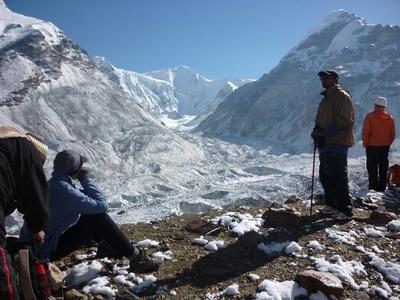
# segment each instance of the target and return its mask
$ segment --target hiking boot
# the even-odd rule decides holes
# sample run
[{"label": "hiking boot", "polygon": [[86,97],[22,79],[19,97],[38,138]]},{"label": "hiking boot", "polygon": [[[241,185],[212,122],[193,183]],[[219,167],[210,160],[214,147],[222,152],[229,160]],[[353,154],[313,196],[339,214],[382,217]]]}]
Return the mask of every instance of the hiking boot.
[{"label": "hiking boot", "polygon": [[348,215],[347,215],[342,212],[338,211],[337,213],[332,214],[332,218],[338,220],[352,220],[353,218],[353,214],[351,213]]},{"label": "hiking boot", "polygon": [[332,215],[339,212],[338,210],[330,206],[327,206],[321,210],[319,210],[319,213],[327,215]]},{"label": "hiking boot", "polygon": [[142,273],[155,271],[159,269],[159,267],[163,264],[164,260],[161,258],[151,258],[147,255],[143,249],[139,249],[139,253],[134,259],[130,261],[130,272],[138,273]]}]

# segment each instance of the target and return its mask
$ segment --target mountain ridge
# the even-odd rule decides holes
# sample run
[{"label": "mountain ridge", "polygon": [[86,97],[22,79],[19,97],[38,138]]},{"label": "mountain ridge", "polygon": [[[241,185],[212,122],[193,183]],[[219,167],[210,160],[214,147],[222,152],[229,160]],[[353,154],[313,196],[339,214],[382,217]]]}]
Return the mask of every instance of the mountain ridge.
[{"label": "mountain ridge", "polygon": [[[100,168],[106,171],[99,175],[105,178],[116,172],[144,174],[148,172],[150,176],[158,170],[163,173],[165,164],[179,166],[181,160],[196,164],[205,158],[201,149],[178,136],[152,117],[101,72],[97,66],[81,47],[66,37],[63,32],[49,22],[40,22],[32,18],[25,18],[0,6],[0,16],[2,21],[3,37],[0,41],[0,71],[1,75],[0,122],[4,125],[14,126],[25,132],[30,131],[42,136],[49,145],[49,159],[45,166],[50,175],[52,167],[52,160],[57,152],[66,148],[72,148],[91,158],[89,166],[95,170]],[[155,176],[154,183],[159,180]],[[125,185],[128,190],[130,185]]]},{"label": "mountain ridge", "polygon": [[[325,24],[310,31],[297,46],[288,52],[276,67],[257,81],[235,91],[220,104],[216,111],[203,121],[195,130],[220,136],[227,135],[256,140],[267,145],[269,140],[280,141],[291,154],[306,152],[311,148],[309,135],[320,98],[319,93],[321,89],[317,74],[319,70],[336,69],[340,76],[339,84],[344,88],[349,88],[352,94],[356,113],[356,138],[360,142],[362,125],[365,114],[372,110],[375,97],[384,96],[388,98],[388,111],[392,113],[396,119],[400,119],[400,86],[396,81],[400,75],[397,68],[400,61],[400,26],[367,25],[362,18],[341,10],[334,12],[326,18]],[[339,43],[334,37],[342,36],[343,43]],[[349,40],[353,43],[351,47],[343,46],[350,44]],[[361,153],[359,146],[356,153]],[[247,94],[250,89],[252,94]]]},{"label": "mountain ridge", "polygon": [[[136,98],[131,96],[105,74],[99,68],[83,49],[52,24],[20,16],[0,7],[0,64],[0,121],[2,125],[14,126],[25,132],[30,131],[42,136],[50,149],[48,160],[44,166],[47,176],[52,173],[52,162],[57,152],[69,148],[75,149],[90,159],[86,167],[91,169],[99,186],[110,203],[110,214],[119,223],[130,223],[166,216],[200,212],[241,205],[259,206],[271,201],[279,202],[293,194],[306,197],[309,192],[312,146],[309,134],[320,97],[316,74],[301,72],[301,62],[282,60],[281,64],[255,82],[249,82],[236,89],[232,83],[226,81],[217,82],[213,97],[199,97],[210,102],[192,101],[187,108],[203,112],[184,126],[173,127],[165,121],[186,122],[181,119],[183,102],[188,103],[192,94],[185,94],[186,100],[180,103],[182,98],[168,96],[178,90],[184,92],[191,87],[184,84],[191,81],[208,84],[215,82],[207,80],[187,67],[180,67],[154,72],[150,79],[149,73],[134,76],[150,83],[147,88],[155,86],[172,102],[171,119],[152,115]],[[351,191],[358,191],[366,186],[363,148],[359,151],[350,162],[357,175],[349,178]],[[207,117],[214,121],[212,130],[188,131]],[[392,63],[393,78],[397,78],[397,70]],[[16,226],[22,219],[15,217],[13,221]],[[304,105],[298,100],[307,97]],[[129,77],[133,72],[122,72]],[[190,75],[175,76],[180,72]],[[197,88],[196,96],[202,95]],[[174,86],[178,79],[181,85]],[[311,53],[309,48],[301,50]],[[117,70],[110,65],[111,72]],[[253,145],[248,143],[250,137]]]}]

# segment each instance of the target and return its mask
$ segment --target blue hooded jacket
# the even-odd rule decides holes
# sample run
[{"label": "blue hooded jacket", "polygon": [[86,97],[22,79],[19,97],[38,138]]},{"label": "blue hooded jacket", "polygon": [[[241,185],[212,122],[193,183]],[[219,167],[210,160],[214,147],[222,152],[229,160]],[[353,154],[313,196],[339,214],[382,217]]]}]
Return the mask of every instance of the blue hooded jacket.
[{"label": "blue hooded jacket", "polygon": [[[77,188],[73,179],[68,175],[63,173],[53,172],[48,184],[50,189],[50,199],[49,206],[51,214],[50,220],[48,226],[44,229],[45,235],[43,244],[37,247],[38,252],[42,257],[51,259],[50,255],[51,251],[54,251],[57,247],[59,237],[69,228],[77,223],[81,214],[97,214],[106,213],[109,208],[108,204],[103,194],[97,187],[91,178],[87,178],[81,182],[83,190]],[[24,242],[31,242],[32,235],[25,223],[20,232],[20,240]]]}]

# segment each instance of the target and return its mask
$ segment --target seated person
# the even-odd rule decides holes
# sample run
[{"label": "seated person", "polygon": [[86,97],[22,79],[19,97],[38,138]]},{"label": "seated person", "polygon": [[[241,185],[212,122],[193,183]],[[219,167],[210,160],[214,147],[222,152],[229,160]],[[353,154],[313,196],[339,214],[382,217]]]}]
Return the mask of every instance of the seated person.
[{"label": "seated person", "polygon": [[[107,201],[102,193],[95,184],[89,171],[81,167],[88,159],[73,150],[65,150],[58,153],[55,158],[52,176],[48,182],[50,190],[50,206],[51,217],[48,225],[44,231],[46,235],[43,243],[37,247],[38,253],[43,257],[53,261],[59,260],[72,252],[77,250],[83,245],[91,240],[98,242],[103,240],[116,251],[130,260],[130,271],[138,273],[156,271],[164,260],[160,258],[151,258],[146,255],[144,250],[134,247],[116,224],[107,213],[109,207]],[[20,241],[31,242],[32,234],[24,223],[20,233]],[[83,190],[76,187],[74,181],[76,179],[80,180]]]}]

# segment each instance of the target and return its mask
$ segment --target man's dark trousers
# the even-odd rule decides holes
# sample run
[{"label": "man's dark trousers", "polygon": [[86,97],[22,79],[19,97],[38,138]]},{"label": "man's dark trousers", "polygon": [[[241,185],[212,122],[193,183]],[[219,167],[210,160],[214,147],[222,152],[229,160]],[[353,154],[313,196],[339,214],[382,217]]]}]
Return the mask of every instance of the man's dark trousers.
[{"label": "man's dark trousers", "polygon": [[348,179],[347,155],[333,152],[323,151],[319,153],[320,166],[319,170],[320,180],[325,192],[325,201],[327,205],[337,209],[347,215],[352,215],[352,205],[350,195],[349,196]]},{"label": "man's dark trousers", "polygon": [[389,165],[388,156],[390,146],[369,146],[366,148],[367,166],[368,175],[369,183],[369,190],[381,191],[381,192],[385,191],[387,182],[387,173]]}]

